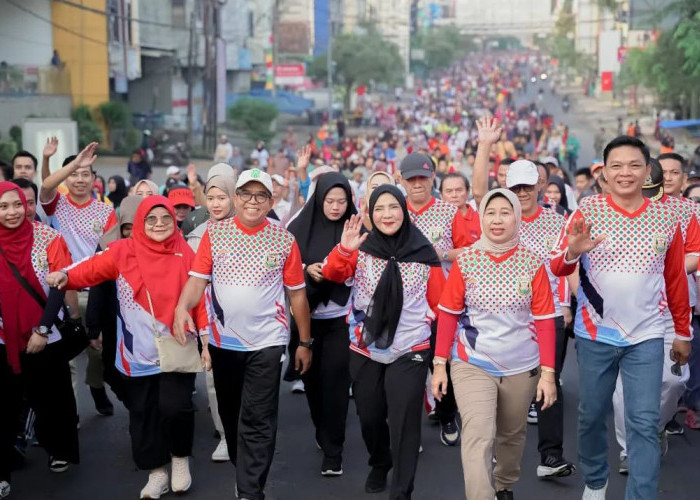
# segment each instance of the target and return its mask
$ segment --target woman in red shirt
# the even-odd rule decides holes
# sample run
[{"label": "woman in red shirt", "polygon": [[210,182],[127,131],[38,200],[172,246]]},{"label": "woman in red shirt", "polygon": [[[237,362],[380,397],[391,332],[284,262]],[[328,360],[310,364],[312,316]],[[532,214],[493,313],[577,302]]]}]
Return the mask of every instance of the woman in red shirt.
[{"label": "woman in red shirt", "polygon": [[[461,450],[467,500],[481,500],[486,499],[513,500],[512,486],[519,478],[520,462],[525,444],[527,410],[536,390],[538,401],[543,400],[543,409],[549,408],[557,396],[554,377],[555,353],[554,303],[545,267],[534,253],[519,244],[520,204],[517,197],[508,189],[495,189],[483,198],[480,208],[482,235],[478,241],[459,255],[452,268],[439,304],[440,313],[431,387],[433,395],[439,400],[446,394],[447,386],[446,364],[449,358],[453,386],[462,421]],[[498,458],[495,468],[491,462],[494,456]]]}]

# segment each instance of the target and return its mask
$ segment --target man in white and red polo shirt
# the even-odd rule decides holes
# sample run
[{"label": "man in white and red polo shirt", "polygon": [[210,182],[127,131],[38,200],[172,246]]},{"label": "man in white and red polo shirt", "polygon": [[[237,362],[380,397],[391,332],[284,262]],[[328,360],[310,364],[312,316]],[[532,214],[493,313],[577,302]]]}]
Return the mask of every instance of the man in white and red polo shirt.
[{"label": "man in white and red polo shirt", "polygon": [[[116,216],[111,206],[92,198],[92,189],[95,177],[92,166],[96,158],[95,153],[98,143],[91,143],[76,156],[66,158],[63,167],[50,175],[43,180],[39,196],[42,207],[49,218],[49,224],[62,234],[70,251],[73,262],[78,262],[95,254],[99,239],[103,233],[117,222]],[[65,195],[58,192],[57,187],[64,181],[69,193]]]},{"label": "man in white and red polo shirt", "polygon": [[281,367],[290,332],[285,303],[287,295],[299,332],[300,341],[293,362],[302,375],[308,370],[311,360],[310,313],[305,291],[305,281],[300,253],[293,235],[280,226],[272,224],[265,218],[272,207],[272,179],[258,168],[242,172],[237,183],[234,201],[237,215],[233,218],[209,224],[199,246],[190,276],[175,312],[175,333],[194,327],[188,312],[191,308],[188,304],[198,302],[210,281],[213,316],[209,344],[202,352],[206,364],[210,358],[219,409],[231,460],[236,467],[236,481],[239,499],[262,500],[264,487],[275,450]]},{"label": "man in white and red polo shirt", "polygon": [[643,195],[642,188],[651,171],[649,150],[643,142],[633,137],[621,136],[610,142],[604,150],[604,174],[610,195],[585,197],[569,219],[551,258],[551,269],[556,276],[569,275],[579,263],[580,284],[577,296],[578,304],[574,326],[579,370],[579,415],[578,422],[579,462],[586,484],[583,500],[604,500],[609,473],[607,458],[607,418],[618,373],[625,389],[625,411],[629,473],[625,498],[657,499],[660,459],[658,433],[664,351],[664,309],[669,308],[673,320],[676,337],[672,344],[671,357],[681,365],[686,363],[690,350],[690,311],[682,234],[677,213],[666,204],[652,202]]}]

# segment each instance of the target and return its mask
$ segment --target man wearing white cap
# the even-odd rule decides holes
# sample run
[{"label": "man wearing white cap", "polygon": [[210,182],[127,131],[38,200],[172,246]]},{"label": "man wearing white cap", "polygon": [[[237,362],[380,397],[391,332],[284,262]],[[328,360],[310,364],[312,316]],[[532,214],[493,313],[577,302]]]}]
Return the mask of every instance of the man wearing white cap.
[{"label": "man wearing white cap", "polygon": [[266,216],[272,207],[272,178],[257,168],[242,173],[237,182],[234,203],[237,215],[208,226],[198,249],[189,278],[175,311],[174,329],[177,335],[193,327],[188,304],[199,301],[210,281],[213,312],[209,345],[201,352],[205,367],[212,369],[221,419],[224,427],[230,458],[236,469],[237,494],[239,499],[257,500],[264,498],[264,488],[275,450],[282,357],[290,334],[285,302],[287,296],[298,327],[300,340],[293,362],[303,375],[311,364],[310,314],[300,253],[293,235],[283,228],[268,221]]},{"label": "man wearing white cap", "polygon": [[570,293],[566,278],[553,276],[549,263],[549,255],[565,223],[563,216],[538,204],[538,196],[545,184],[540,177],[537,166],[529,160],[518,160],[509,165],[506,175],[506,186],[517,196],[522,208],[522,219],[520,227],[520,241],[524,246],[537,254],[544,261],[555,303],[556,349],[555,381],[557,388],[557,399],[553,405],[545,411],[541,411],[541,404],[532,403],[528,416],[528,423],[538,423],[539,438],[538,449],[541,456],[541,462],[537,469],[537,477],[561,477],[570,475],[576,468],[563,458],[563,405],[561,388],[559,380],[568,339],[565,328],[567,322],[571,322]]}]

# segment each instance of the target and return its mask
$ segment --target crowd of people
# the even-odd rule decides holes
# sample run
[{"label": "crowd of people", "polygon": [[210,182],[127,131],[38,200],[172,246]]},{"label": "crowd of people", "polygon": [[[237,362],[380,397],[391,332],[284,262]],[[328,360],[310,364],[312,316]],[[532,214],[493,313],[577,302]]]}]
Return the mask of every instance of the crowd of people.
[{"label": "crowd of people", "polygon": [[238,499],[261,500],[275,452],[282,373],[307,400],[323,477],[342,476],[347,412],[353,398],[368,456],[366,493],[387,492],[391,500],[410,499],[418,475],[424,417],[436,421],[443,446],[461,446],[463,487],[467,500],[514,499],[529,423],[538,425],[539,478],[563,478],[575,473],[576,465],[565,458],[563,397],[560,379],[570,338],[575,338],[579,377],[578,464],[585,481],[584,500],[605,500],[608,481],[606,415],[614,410],[621,474],[628,474],[626,499],[658,499],[660,460],[668,449],[668,435],[685,432],[675,415],[683,410],[687,429],[700,429],[700,372],[696,277],[700,247],[700,179],[689,176],[686,159],[670,151],[654,159],[641,139],[626,134],[595,146],[601,161],[580,167],[578,139],[538,102],[523,103],[530,75],[546,68],[540,57],[522,55],[493,58],[474,56],[420,85],[415,95],[381,107],[381,132],[350,136],[345,126],[324,126],[301,143],[290,128],[272,157],[261,141],[245,160],[223,135],[205,179],[192,166],[168,168],[164,185],[156,185],[141,153],[134,152],[125,177],[99,178],[95,169],[97,143],[90,144],[51,173],[48,160],[57,152],[56,138],[48,138],[40,164],[30,152],[18,152],[0,187],[0,378],[4,404],[0,417],[0,499],[10,496],[12,471],[21,468],[24,451],[33,435],[49,456],[49,470],[60,474],[79,461],[76,355],[86,347],[88,361],[85,378],[98,413],[112,416],[115,396],[128,410],[133,461],[149,475],[139,497],[155,499],[190,489],[195,413],[192,398],[197,373],[204,371],[213,427],[221,438],[210,459],[235,465],[235,494]]}]

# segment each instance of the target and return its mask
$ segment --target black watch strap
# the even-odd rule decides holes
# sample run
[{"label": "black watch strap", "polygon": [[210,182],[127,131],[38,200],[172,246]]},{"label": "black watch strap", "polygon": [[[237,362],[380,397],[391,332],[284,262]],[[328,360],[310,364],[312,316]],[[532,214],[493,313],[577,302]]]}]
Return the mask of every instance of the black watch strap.
[{"label": "black watch strap", "polygon": [[310,349],[312,348],[313,340],[313,339],[308,340],[310,341],[299,341],[299,346],[304,347]]}]

